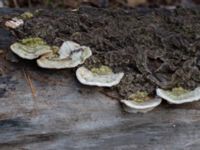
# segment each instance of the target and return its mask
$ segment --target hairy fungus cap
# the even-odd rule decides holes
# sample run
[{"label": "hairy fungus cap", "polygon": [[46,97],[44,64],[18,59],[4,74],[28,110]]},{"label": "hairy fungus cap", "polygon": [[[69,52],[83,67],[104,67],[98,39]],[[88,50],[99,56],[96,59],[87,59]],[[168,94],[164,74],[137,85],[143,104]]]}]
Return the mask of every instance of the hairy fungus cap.
[{"label": "hairy fungus cap", "polygon": [[34,59],[38,58],[40,56],[51,52],[51,50],[50,46],[48,46],[44,40],[40,38],[26,38],[19,42],[17,42],[11,45],[11,47],[10,47],[13,52],[19,56],[25,59],[31,60]]},{"label": "hairy fungus cap", "polygon": [[18,28],[18,27],[23,25],[24,23],[25,22],[21,19],[17,18],[12,18],[11,20],[7,21],[6,20],[5,26],[9,28],[14,29]]},{"label": "hairy fungus cap", "polygon": [[105,66],[103,66],[99,68],[95,68],[90,71],[90,70],[84,67],[81,67],[77,69],[76,74],[77,78],[82,84],[87,85],[93,86],[106,87],[111,87],[116,85],[120,82],[124,75],[124,73],[113,73],[112,70]]},{"label": "hairy fungus cap", "polygon": [[54,52],[43,56],[39,59],[38,58],[37,63],[41,68],[55,69],[73,68],[79,65],[84,63],[86,59],[88,59],[92,54],[92,53],[89,47],[84,46],[80,46],[80,45],[71,41],[67,41],[62,44],[61,48]]},{"label": "hairy fungus cap", "polygon": [[162,101],[161,99],[156,97],[157,98],[152,98],[148,96],[148,93],[144,92],[136,92],[136,93],[129,96],[128,100],[121,100],[122,104],[123,104],[124,108],[125,111],[131,113],[144,113],[148,112],[152,110],[159,105],[160,105],[161,101]]},{"label": "hairy fungus cap", "polygon": [[159,89],[156,90],[157,96],[158,96],[162,98],[172,104],[180,104],[196,101],[200,100],[200,87],[198,87],[195,89],[191,91],[187,90],[183,89],[185,88],[179,87],[178,88],[174,88],[170,91],[157,88]]}]

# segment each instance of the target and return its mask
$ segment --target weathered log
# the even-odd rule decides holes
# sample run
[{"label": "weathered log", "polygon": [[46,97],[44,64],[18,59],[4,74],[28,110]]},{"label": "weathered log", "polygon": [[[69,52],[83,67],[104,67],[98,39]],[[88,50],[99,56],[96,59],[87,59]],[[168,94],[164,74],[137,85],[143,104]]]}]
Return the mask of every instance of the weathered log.
[{"label": "weathered log", "polygon": [[[0,69],[2,73],[0,79],[0,149],[35,149],[39,150],[50,149],[57,149],[61,150],[70,149],[132,149],[186,149],[199,149],[200,143],[200,126],[200,103],[196,102],[191,104],[176,106],[164,104],[147,114],[127,114],[123,112],[117,100],[114,100],[100,93],[98,88],[90,88],[79,84],[75,79],[73,71],[69,70],[54,71],[39,69],[34,62],[29,62],[19,59],[18,63],[12,63],[5,59],[9,50],[9,45],[16,39],[10,32],[1,26],[0,31],[0,48],[4,50],[4,53],[0,55]],[[7,9],[0,9],[1,16],[7,14],[15,13],[15,10]],[[141,10],[140,13],[148,13]]]}]

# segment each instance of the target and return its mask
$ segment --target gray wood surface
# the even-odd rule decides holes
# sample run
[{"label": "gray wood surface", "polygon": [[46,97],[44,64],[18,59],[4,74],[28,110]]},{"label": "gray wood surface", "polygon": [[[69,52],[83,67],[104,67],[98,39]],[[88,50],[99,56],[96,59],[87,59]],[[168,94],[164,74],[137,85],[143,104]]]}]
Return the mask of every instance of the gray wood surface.
[{"label": "gray wood surface", "polygon": [[[83,86],[78,83],[72,70],[53,71],[38,69],[34,62],[21,61],[13,63],[9,62],[5,58],[9,59],[9,50],[8,45],[12,42],[13,38],[5,29],[0,28],[0,49],[4,49],[4,54],[0,54],[0,69],[4,71],[0,77],[0,150],[66,150],[73,149],[78,150],[89,149],[102,150],[106,149],[123,150],[177,150],[200,150],[200,102],[185,105],[175,106],[169,105],[164,103],[153,111],[146,114],[127,114],[123,112],[118,101],[101,94],[97,88],[91,88]],[[14,10],[8,9],[0,9],[0,15],[14,12]],[[31,94],[35,88],[35,95]],[[32,83],[32,89],[30,85],[30,79]]]}]

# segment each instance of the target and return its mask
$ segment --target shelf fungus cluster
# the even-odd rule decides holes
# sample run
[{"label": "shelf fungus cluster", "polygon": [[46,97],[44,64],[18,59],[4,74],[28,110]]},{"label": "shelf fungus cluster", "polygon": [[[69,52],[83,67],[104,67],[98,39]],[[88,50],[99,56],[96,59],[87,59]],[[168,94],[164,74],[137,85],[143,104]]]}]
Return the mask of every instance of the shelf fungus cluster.
[{"label": "shelf fungus cluster", "polygon": [[162,102],[161,98],[156,97],[152,97],[146,92],[137,92],[129,96],[128,100],[121,100],[121,102],[123,105],[123,107],[126,112],[133,113],[144,113],[148,112],[152,110],[156,107]]},{"label": "shelf fungus cluster", "polygon": [[21,58],[30,60],[37,59],[37,63],[39,67],[51,69],[56,69],[73,68],[84,63],[86,59],[88,59],[92,54],[92,53],[89,47],[84,46],[80,46],[80,45],[74,42],[70,41],[65,41],[60,48],[55,46],[50,46],[42,39],[37,37],[35,38],[27,38],[13,44],[10,47],[13,52]]},{"label": "shelf fungus cluster", "polygon": [[[72,41],[64,41],[60,48],[55,46],[49,46],[43,39],[39,38],[27,38],[22,40],[11,45],[11,50],[17,55],[22,58],[30,60],[37,59],[37,63],[39,67],[43,68],[52,69],[58,69],[73,68],[83,64],[92,54],[92,52],[90,48],[85,46],[82,46]],[[110,67],[106,66],[102,66],[98,68],[93,68],[90,70],[85,67],[82,66],[77,69],[76,74],[78,80],[83,84],[92,86],[107,87],[111,87],[116,85],[120,82],[124,75],[125,74],[121,72],[119,73],[114,73]]]},{"label": "shelf fungus cluster", "polygon": [[197,89],[191,90],[187,90],[181,87],[177,87],[170,90],[165,90],[158,88],[156,90],[156,97],[153,97],[149,96],[147,92],[137,92],[129,96],[128,100],[121,100],[121,102],[123,105],[125,111],[131,113],[136,113],[140,112],[141,113],[145,113],[152,110],[159,105],[162,101],[162,99],[167,101],[170,104],[180,104],[192,102],[200,100],[200,87],[195,88]]},{"label": "shelf fungus cluster", "polygon": [[[125,74],[122,72],[114,72],[110,67],[102,65],[98,67],[94,68],[87,68],[87,66],[84,66],[85,61],[92,55],[92,51],[89,47],[81,45],[72,41],[64,41],[60,47],[48,45],[43,39],[36,37],[34,38],[27,38],[17,42],[11,45],[10,47],[13,52],[20,57],[24,59],[32,60],[37,59],[36,61],[39,67],[43,68],[52,69],[58,69],[73,68],[78,67],[76,71],[76,76],[79,82],[85,85],[91,86],[106,87],[111,87],[119,84]],[[144,113],[148,112],[152,110],[156,107],[161,104],[163,98],[165,100],[171,104],[181,104],[200,100],[200,86],[193,90],[187,90],[181,87],[178,87],[171,90],[165,90],[157,88],[156,91],[156,96],[152,96],[148,93],[144,91],[139,91],[130,95],[127,99],[121,100],[121,102],[125,110],[130,113]]]},{"label": "shelf fungus cluster", "polygon": [[[35,38],[27,38],[13,44],[10,47],[12,51],[13,52],[20,57],[24,59],[32,60],[37,59],[36,61],[39,67],[43,68],[52,69],[57,69],[74,68],[79,66],[80,65],[84,64],[84,63],[92,54],[92,52],[90,48],[86,46],[82,46],[72,41],[65,41],[61,46],[61,47],[54,46],[50,46],[42,39],[37,37]],[[76,76],[79,82],[85,85],[103,87],[111,87],[116,85],[119,84],[124,75],[124,73],[123,72],[115,73],[113,71],[110,67],[102,65],[102,66],[95,68],[89,69],[83,66],[80,66],[76,71]]]},{"label": "shelf fungus cluster", "polygon": [[52,52],[42,56],[42,57],[37,60],[38,67],[39,66],[43,68],[54,69],[56,69],[73,68],[84,63],[86,59],[88,59],[92,54],[92,53],[89,47],[84,46],[80,46],[80,45],[71,41],[65,41],[60,48],[54,47],[52,51]]}]

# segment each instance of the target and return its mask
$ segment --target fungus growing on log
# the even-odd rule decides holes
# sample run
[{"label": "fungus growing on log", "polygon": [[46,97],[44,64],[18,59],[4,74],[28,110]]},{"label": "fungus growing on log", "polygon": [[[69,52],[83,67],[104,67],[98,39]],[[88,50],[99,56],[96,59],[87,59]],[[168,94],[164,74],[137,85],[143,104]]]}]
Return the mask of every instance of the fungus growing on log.
[{"label": "fungus growing on log", "polygon": [[11,45],[10,47],[12,51],[13,52],[22,58],[26,59],[31,60],[35,59],[41,56],[42,55],[49,53],[52,51],[51,49],[43,39],[39,38],[27,38],[25,39],[24,39]]},{"label": "fungus growing on log", "polygon": [[161,99],[157,97],[153,98],[149,96],[147,92],[136,92],[136,93],[129,96],[128,100],[121,100],[121,102],[123,105],[125,111],[131,113],[144,113],[148,112],[152,110],[159,105],[160,105],[161,101],[162,101]]},{"label": "fungus growing on log", "polygon": [[38,67],[39,66],[43,68],[54,69],[56,69],[73,68],[79,65],[84,63],[86,59],[88,59],[92,54],[92,52],[89,47],[84,46],[80,46],[80,45],[74,42],[70,41],[65,41],[60,48],[61,49],[57,48],[57,50],[53,50],[52,53],[50,53],[41,57],[41,58],[37,60]]},{"label": "fungus growing on log", "polygon": [[159,89],[159,88],[155,91],[157,92],[157,96],[158,96],[162,98],[168,102],[168,103],[175,104],[181,104],[185,103],[192,102],[200,100],[200,87],[198,87],[195,89],[190,91],[185,89],[181,87],[177,87],[179,88],[173,88],[171,91],[167,90]]},{"label": "fungus growing on log", "polygon": [[82,84],[87,85],[93,86],[106,87],[111,87],[116,85],[120,82],[124,75],[124,73],[113,73],[111,69],[109,67],[105,66],[102,66],[98,68],[94,68],[90,70],[84,67],[81,67],[77,69],[76,74],[77,78]]}]

